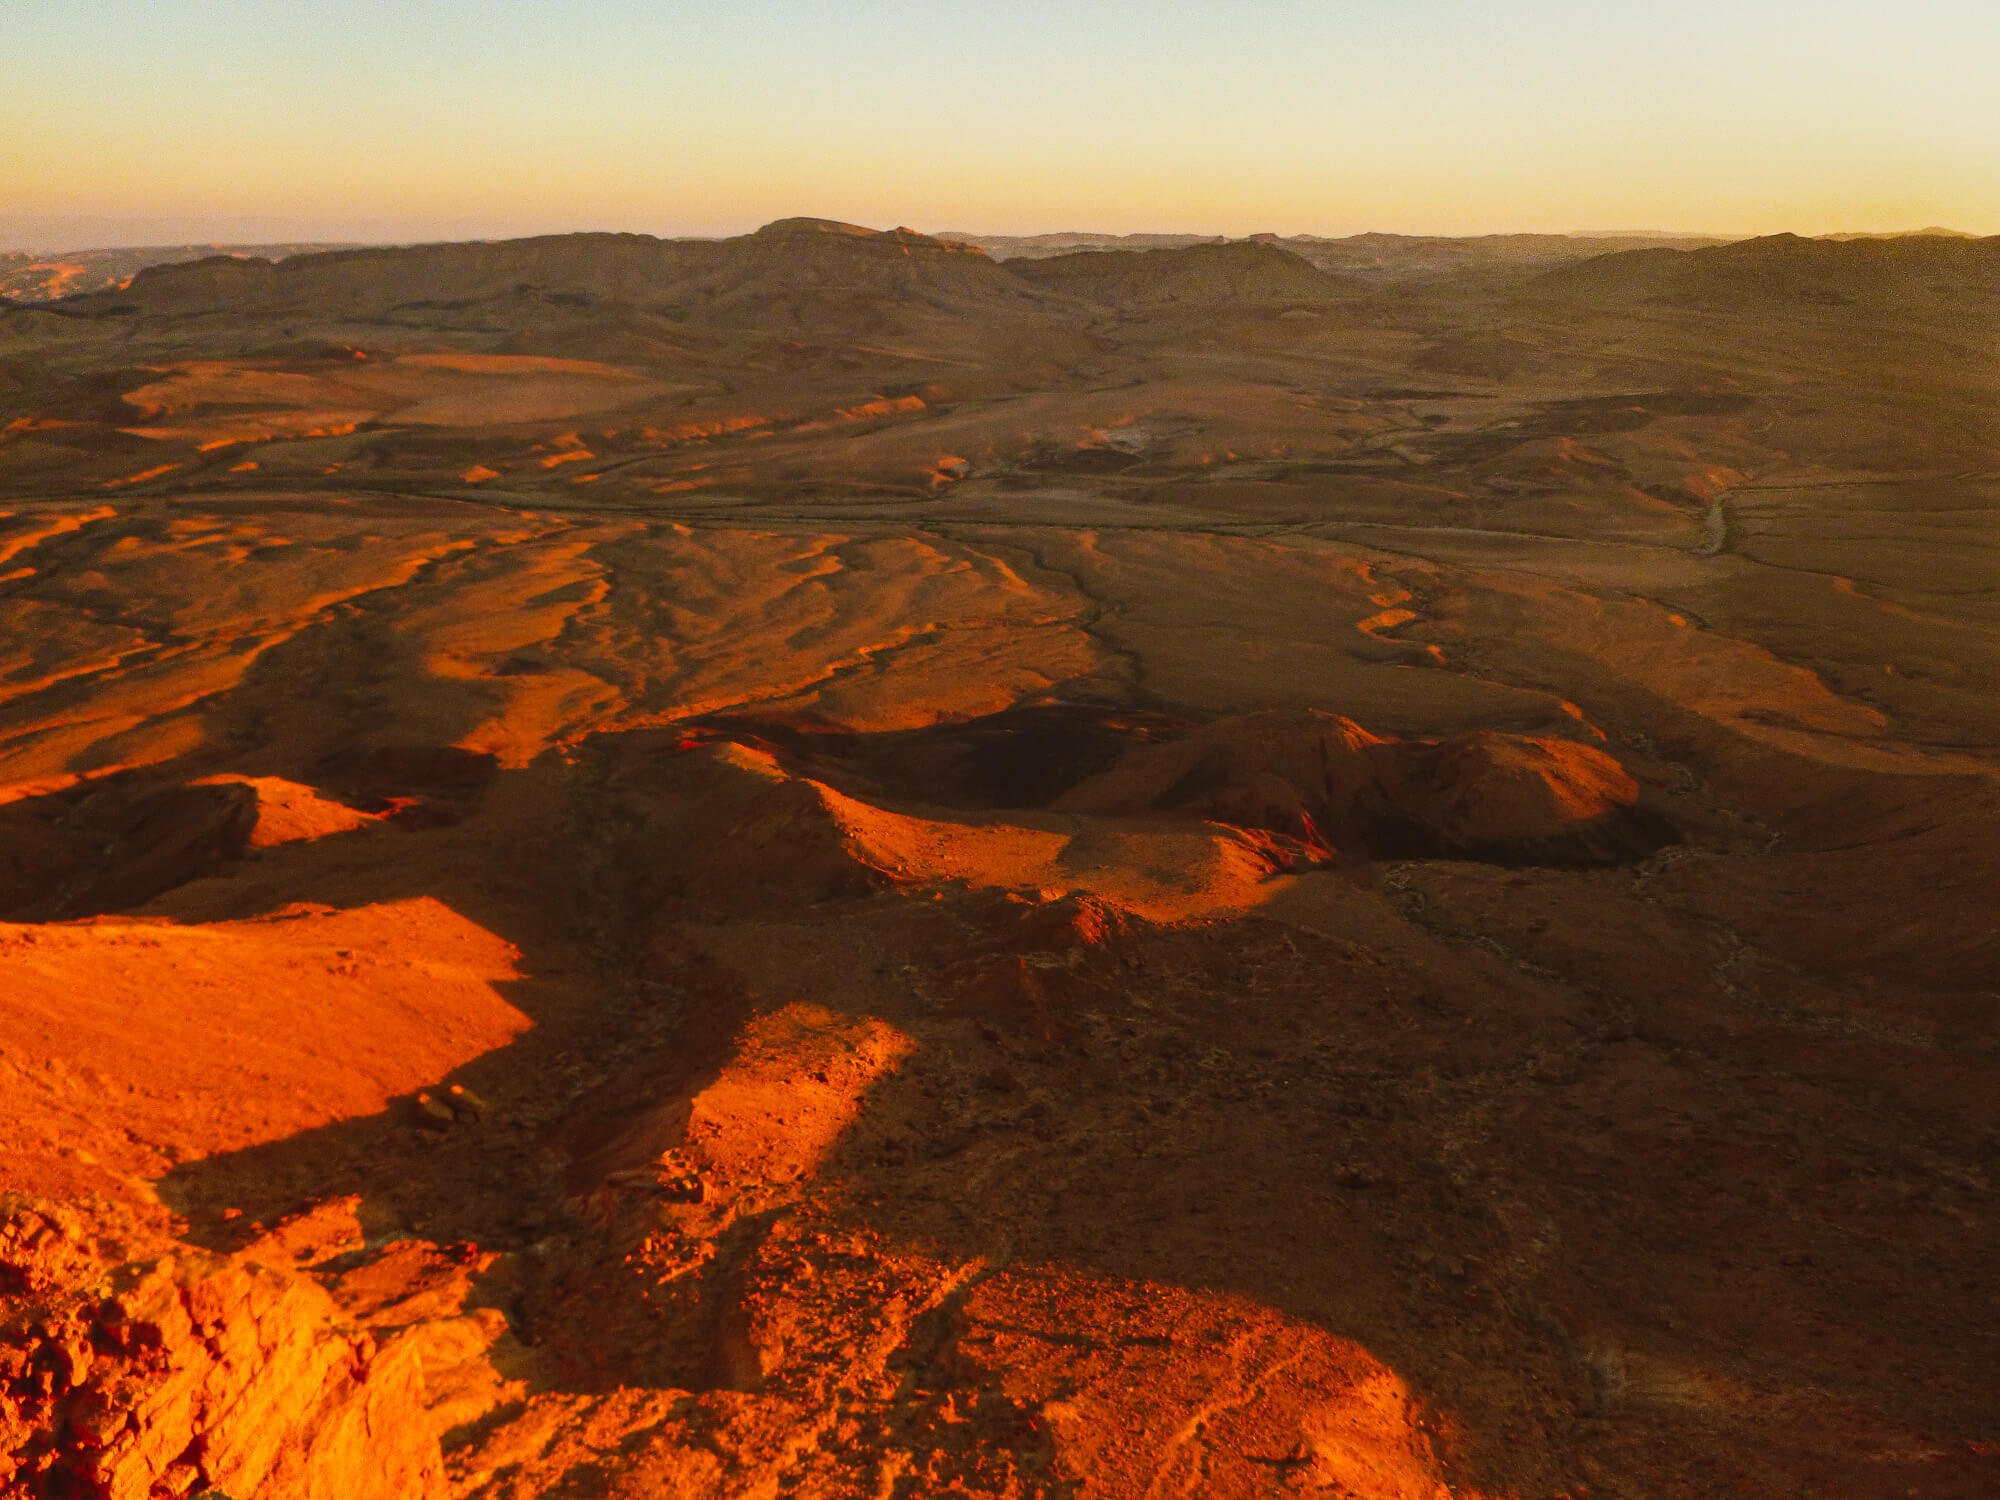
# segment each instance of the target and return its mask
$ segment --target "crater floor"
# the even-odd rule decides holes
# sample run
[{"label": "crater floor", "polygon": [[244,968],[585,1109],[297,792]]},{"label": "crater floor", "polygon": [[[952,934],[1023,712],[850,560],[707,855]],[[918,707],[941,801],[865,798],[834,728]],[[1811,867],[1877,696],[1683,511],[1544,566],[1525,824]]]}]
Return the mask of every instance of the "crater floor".
[{"label": "crater floor", "polygon": [[33,1496],[1081,1495],[1988,1496],[2000,1485],[1992,1197],[2000,1130],[2000,649],[1992,380],[1940,321],[1870,321],[1845,303],[1751,313],[1388,290],[1284,306],[1071,308],[963,251],[922,298],[817,311],[730,290],[733,324],[502,291],[405,306],[358,331],[343,312],[0,313],[0,1434],[0,1488]]}]

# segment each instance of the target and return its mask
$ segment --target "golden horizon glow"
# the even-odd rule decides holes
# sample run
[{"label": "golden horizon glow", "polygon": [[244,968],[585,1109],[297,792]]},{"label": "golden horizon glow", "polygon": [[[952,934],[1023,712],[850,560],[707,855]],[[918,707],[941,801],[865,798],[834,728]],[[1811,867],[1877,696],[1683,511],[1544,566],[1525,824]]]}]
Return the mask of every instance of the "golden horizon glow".
[{"label": "golden horizon glow", "polygon": [[671,234],[732,234],[790,214],[978,232],[1451,233],[1641,229],[1737,234],[1951,228],[2000,233],[2000,113],[1988,75],[2000,47],[2000,12],[1981,0],[1919,0],[1894,7],[1855,0],[1691,0],[1675,8],[1537,0],[1501,7],[1464,0],[1268,1],[1163,9],[1113,0],[1071,5],[864,0],[839,8],[790,0],[741,0],[721,15],[690,5],[605,0],[559,8],[504,2],[358,10],[218,0],[167,8],[112,0],[79,13],[37,1],[9,24],[18,84],[0,95],[0,234],[22,241],[36,224],[167,225],[195,238],[451,238],[604,228]]}]

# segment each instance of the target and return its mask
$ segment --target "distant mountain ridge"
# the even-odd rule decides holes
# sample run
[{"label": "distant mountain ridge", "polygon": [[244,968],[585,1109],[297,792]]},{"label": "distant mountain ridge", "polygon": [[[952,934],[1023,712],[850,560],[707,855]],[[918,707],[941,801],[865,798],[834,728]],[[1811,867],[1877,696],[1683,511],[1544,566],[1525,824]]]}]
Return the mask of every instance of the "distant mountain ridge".
[{"label": "distant mountain ridge", "polygon": [[[585,325],[643,316],[657,333],[679,327],[864,341],[911,330],[1066,318],[1079,303],[1136,310],[1220,304],[1304,304],[1417,282],[1453,281],[1469,288],[1596,301],[1728,301],[1935,302],[1940,291],[1976,306],[2000,296],[2000,240],[1941,234],[1806,238],[1787,234],[1734,242],[1526,235],[1449,238],[1370,234],[1331,239],[1263,234],[1233,241],[1182,236],[1119,236],[1092,247],[998,260],[981,244],[907,229],[876,230],[825,219],[793,218],[727,239],[671,239],[603,232],[394,247],[265,247],[271,256],[230,252],[146,265],[113,285],[67,297],[58,310],[73,317],[290,314],[361,323],[445,316],[470,327],[565,324],[585,339]],[[14,317],[43,300],[0,284]],[[1042,241],[1089,239],[1069,232]]]},{"label": "distant mountain ridge", "polygon": [[121,291],[78,301],[102,309],[126,305],[144,313],[334,305],[362,317],[416,304],[464,304],[506,297],[541,297],[581,307],[599,301],[632,302],[694,318],[722,316],[755,304],[912,294],[938,302],[987,308],[1033,300],[1026,288],[977,249],[940,241],[910,230],[876,231],[824,220],[790,219],[724,240],[666,240],[638,234],[592,233],[405,247],[350,249],[277,261],[224,257],[150,267]]},{"label": "distant mountain ridge", "polygon": [[[1274,246],[1331,273],[1379,283],[1485,272],[1505,279],[1624,250],[1706,248],[1744,241],[1667,231],[1642,230],[1435,236],[1374,232],[1335,237],[1262,233],[1239,237],[1165,232],[1117,233],[1071,230],[1024,235],[989,235],[953,230],[930,234],[901,229],[886,232],[907,246],[981,252],[996,262],[1026,262],[1078,254],[1131,253],[1251,244]],[[749,235],[726,238],[670,238],[597,232],[543,235],[523,239],[425,242],[396,245],[308,242],[154,244],[48,253],[20,251],[0,252],[0,297],[19,305],[122,290],[144,269],[222,258],[279,262],[303,256],[433,248],[438,245],[558,245],[576,242],[693,246],[734,244],[761,236],[768,240],[813,235],[865,240],[879,232],[824,219],[796,218],[776,221]],[[1829,233],[1813,238],[1834,243],[1922,239],[1978,240],[1979,236],[1938,225],[1905,231]],[[226,273],[207,272],[176,285],[190,289],[203,279],[228,281]],[[636,271],[647,257],[633,250],[624,257]],[[157,294],[166,283],[155,282],[149,291]],[[228,285],[250,287],[248,279]]]},{"label": "distant mountain ridge", "polygon": [[882,231],[821,219],[786,219],[729,240],[663,240],[643,235],[592,233],[506,241],[345,250],[278,260],[219,256],[146,268],[121,289],[70,299],[65,311],[159,315],[315,311],[365,320],[429,309],[540,308],[549,316],[620,305],[692,325],[865,332],[872,318],[886,329],[908,318],[1058,317],[1077,301],[1132,308],[1184,304],[1310,302],[1358,289],[1286,248],[1249,241],[1087,252],[998,263],[983,248],[902,228]]},{"label": "distant mountain ridge", "polygon": [[2000,236],[1985,238],[1933,235],[1811,239],[1783,234],[1686,251],[1642,249],[1607,255],[1546,271],[1530,284],[1533,293],[1598,302],[1669,302],[1685,306],[1799,302],[1917,307],[1940,316],[1990,315],[2000,307]]},{"label": "distant mountain ridge", "polygon": [[1646,247],[1690,248],[1725,243],[1722,238],[1650,232],[1597,235],[1571,234],[1500,234],[1453,237],[1372,232],[1340,237],[1262,233],[1241,237],[1153,234],[1117,235],[1072,231],[1030,236],[985,236],[953,230],[939,237],[983,248],[997,260],[1024,263],[1061,255],[1118,253],[1258,243],[1282,249],[1326,272],[1374,281],[1422,280],[1480,269],[1503,275],[1516,270],[1533,270],[1622,249]]},{"label": "distant mountain ridge", "polygon": [[238,245],[212,244],[159,245],[70,251],[54,254],[27,252],[0,252],[0,296],[19,302],[53,301],[59,298],[122,288],[140,271],[150,266],[210,258],[220,255],[271,260],[350,247],[335,243],[266,243]]}]

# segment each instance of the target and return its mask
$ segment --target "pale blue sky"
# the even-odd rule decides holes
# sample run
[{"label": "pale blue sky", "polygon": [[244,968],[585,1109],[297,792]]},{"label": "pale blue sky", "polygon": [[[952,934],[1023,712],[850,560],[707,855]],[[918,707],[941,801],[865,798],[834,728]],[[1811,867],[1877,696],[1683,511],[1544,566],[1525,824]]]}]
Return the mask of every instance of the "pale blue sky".
[{"label": "pale blue sky", "polygon": [[1659,227],[1745,232],[1949,225],[2000,232],[2000,0],[1655,0],[1236,0],[1236,4],[935,0],[713,0],[709,4],[515,0],[172,0],[11,0],[0,32],[0,218],[56,214],[194,224],[255,218],[289,234],[488,234],[585,227],[714,234],[797,212],[928,228],[1346,232]]}]

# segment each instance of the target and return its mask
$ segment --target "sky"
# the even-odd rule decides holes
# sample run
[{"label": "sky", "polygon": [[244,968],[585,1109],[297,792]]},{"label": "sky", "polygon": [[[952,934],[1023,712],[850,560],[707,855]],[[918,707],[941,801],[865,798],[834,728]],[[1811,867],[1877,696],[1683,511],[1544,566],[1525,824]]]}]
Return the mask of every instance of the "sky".
[{"label": "sky", "polygon": [[187,240],[471,238],[582,229],[725,235],[791,214],[996,234],[1051,230],[1445,234],[1650,228],[1737,234],[1948,227],[2000,233],[2000,0],[796,0],[10,0],[0,15],[0,244],[45,249]]}]

